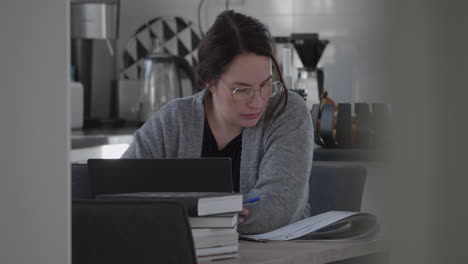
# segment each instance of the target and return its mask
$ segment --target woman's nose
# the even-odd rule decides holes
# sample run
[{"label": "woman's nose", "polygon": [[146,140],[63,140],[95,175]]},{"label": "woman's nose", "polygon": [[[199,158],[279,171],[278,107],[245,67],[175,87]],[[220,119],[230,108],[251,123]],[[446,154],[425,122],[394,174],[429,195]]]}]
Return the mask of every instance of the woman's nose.
[{"label": "woman's nose", "polygon": [[259,108],[263,105],[264,101],[260,95],[260,90],[255,90],[255,92],[253,96],[252,97],[248,102],[248,106],[254,108]]}]

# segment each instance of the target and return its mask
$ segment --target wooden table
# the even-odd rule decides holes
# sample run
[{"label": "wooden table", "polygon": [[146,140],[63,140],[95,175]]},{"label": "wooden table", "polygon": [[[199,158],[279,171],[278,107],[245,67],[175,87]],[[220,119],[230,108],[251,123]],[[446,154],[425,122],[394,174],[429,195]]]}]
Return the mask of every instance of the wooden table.
[{"label": "wooden table", "polygon": [[336,262],[376,254],[386,254],[388,251],[388,243],[385,239],[379,238],[371,238],[373,239],[349,241],[330,241],[284,242],[273,242],[267,243],[244,241],[240,242],[239,258],[215,261],[214,264],[231,264],[240,263],[244,264],[255,263],[273,264],[286,263],[305,263],[312,264]]}]

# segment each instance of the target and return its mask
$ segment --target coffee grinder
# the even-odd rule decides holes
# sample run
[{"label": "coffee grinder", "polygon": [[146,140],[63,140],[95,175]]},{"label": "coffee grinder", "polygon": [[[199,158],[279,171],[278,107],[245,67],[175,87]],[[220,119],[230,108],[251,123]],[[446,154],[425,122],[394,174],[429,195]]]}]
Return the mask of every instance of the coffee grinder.
[{"label": "coffee grinder", "polygon": [[309,110],[311,110],[313,104],[316,104],[320,102],[320,96],[324,90],[324,74],[323,69],[316,67],[329,41],[327,40],[320,40],[318,33],[309,33],[307,34],[291,34],[291,41],[303,65],[303,68],[299,68],[298,71],[297,79],[294,84],[294,89],[304,95],[305,95],[307,105]]}]

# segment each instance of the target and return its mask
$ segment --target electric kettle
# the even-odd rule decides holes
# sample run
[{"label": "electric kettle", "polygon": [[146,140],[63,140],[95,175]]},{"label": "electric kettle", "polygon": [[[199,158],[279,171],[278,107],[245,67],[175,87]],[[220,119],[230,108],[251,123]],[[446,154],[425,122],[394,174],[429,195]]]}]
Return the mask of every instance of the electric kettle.
[{"label": "electric kettle", "polygon": [[157,39],[153,39],[153,45],[152,52],[145,58],[143,68],[139,79],[143,80],[142,90],[138,101],[137,112],[137,122],[146,122],[150,116],[164,105],[173,99],[193,95],[197,91],[194,75],[192,69],[186,60],[180,57],[172,55],[163,51],[160,43]]}]

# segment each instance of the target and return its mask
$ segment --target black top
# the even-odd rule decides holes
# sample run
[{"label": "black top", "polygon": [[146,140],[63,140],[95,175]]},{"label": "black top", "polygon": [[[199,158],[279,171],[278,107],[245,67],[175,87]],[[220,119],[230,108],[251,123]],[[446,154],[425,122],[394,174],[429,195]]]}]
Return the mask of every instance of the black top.
[{"label": "black top", "polygon": [[232,162],[232,170],[233,192],[240,192],[240,167],[242,144],[242,133],[236,137],[231,141],[221,150],[218,149],[217,143],[215,139],[209,126],[207,121],[205,121],[205,125],[203,138],[202,153],[202,157],[230,157]]}]

